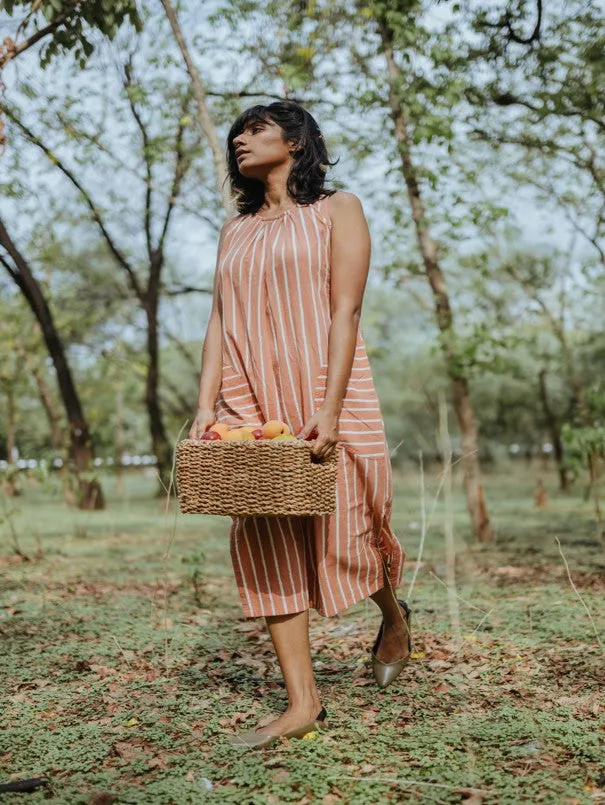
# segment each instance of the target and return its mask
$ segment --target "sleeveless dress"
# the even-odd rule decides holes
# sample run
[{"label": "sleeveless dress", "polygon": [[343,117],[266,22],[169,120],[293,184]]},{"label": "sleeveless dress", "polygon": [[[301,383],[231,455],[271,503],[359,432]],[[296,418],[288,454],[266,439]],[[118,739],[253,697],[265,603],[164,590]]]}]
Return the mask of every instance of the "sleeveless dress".
[{"label": "sleeveless dress", "polygon": [[[216,420],[232,426],[259,426],[270,420],[282,420],[296,436],[322,403],[326,390],[330,308],[330,246],[332,225],[326,205],[327,197],[308,205],[298,205],[270,218],[248,213],[233,217],[226,226],[217,260],[217,292],[222,311],[223,353],[222,381],[215,405]],[[355,356],[339,420],[337,504],[336,514],[317,516],[231,517],[230,554],[245,618],[289,614],[314,608],[323,616],[334,616],[383,587],[387,577],[395,588],[400,583],[405,553],[390,526],[392,503],[392,471],[381,411],[360,326],[357,335]]]}]

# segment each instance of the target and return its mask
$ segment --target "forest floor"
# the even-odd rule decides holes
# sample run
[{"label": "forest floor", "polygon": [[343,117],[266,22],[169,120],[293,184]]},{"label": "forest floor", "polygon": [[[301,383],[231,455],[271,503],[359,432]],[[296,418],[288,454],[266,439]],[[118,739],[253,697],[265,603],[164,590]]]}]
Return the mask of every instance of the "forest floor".
[{"label": "forest floor", "polygon": [[[108,502],[107,511],[85,513],[64,508],[55,479],[43,485],[29,480],[21,497],[12,499],[0,525],[0,696],[0,781],[46,776],[49,784],[27,797],[29,803],[271,803],[481,803],[605,803],[603,650],[597,636],[603,628],[604,554],[596,538],[591,507],[578,490],[569,496],[557,495],[554,474],[512,465],[507,471],[488,476],[486,488],[497,540],[491,546],[471,545],[462,494],[456,494],[457,594],[461,631],[458,638],[451,625],[445,579],[443,508],[432,504],[438,477],[427,472],[428,534],[413,590],[409,590],[421,536],[418,478],[412,471],[396,473],[393,525],[408,553],[400,593],[413,607],[414,658],[394,684],[381,691],[374,685],[368,655],[380,622],[378,609],[369,599],[330,619],[311,611],[311,636],[316,676],[332,729],[307,740],[282,741],[275,749],[239,753],[226,738],[285,708],[285,693],[264,620],[244,620],[229,559],[228,518],[179,515],[153,496],[153,477],[129,475],[119,495],[113,477],[103,480]],[[538,474],[543,477],[551,498],[547,509],[534,509],[533,492]],[[23,794],[3,794],[2,803],[22,802]],[[16,538],[25,558],[13,549]]]}]

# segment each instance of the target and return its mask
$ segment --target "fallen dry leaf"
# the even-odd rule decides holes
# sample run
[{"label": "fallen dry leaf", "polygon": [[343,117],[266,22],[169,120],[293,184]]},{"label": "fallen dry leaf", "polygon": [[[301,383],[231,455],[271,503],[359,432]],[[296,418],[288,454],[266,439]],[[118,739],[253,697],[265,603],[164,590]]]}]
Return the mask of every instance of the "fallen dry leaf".
[{"label": "fallen dry leaf", "polygon": [[136,759],[146,752],[153,749],[153,745],[141,739],[139,739],[132,741],[122,741],[114,743],[113,746],[114,752],[123,759],[128,760]]}]

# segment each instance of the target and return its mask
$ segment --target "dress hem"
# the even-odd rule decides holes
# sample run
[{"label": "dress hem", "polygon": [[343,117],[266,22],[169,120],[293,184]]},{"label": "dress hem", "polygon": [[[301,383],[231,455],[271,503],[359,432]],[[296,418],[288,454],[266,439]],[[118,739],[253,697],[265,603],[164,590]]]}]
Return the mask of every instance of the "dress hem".
[{"label": "dress hem", "polygon": [[322,610],[310,602],[308,607],[305,609],[286,610],[277,612],[261,612],[257,614],[250,614],[250,611],[243,608],[244,617],[248,619],[254,619],[262,617],[280,616],[297,614],[314,608],[321,617],[334,617],[346,611],[353,606],[365,600],[384,587],[385,579],[385,568],[383,563],[383,571],[379,583],[371,586],[370,591],[362,597],[357,597],[350,603],[340,609],[334,611]]}]

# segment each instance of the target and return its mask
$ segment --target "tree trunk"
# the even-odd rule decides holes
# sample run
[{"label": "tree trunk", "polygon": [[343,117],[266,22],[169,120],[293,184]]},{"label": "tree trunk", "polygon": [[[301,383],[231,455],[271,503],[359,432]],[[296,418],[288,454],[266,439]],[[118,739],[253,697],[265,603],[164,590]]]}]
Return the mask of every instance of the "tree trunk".
[{"label": "tree trunk", "polygon": [[229,216],[233,213],[234,207],[228,180],[228,170],[221,143],[209,109],[206,100],[206,91],[198,70],[189,51],[176,13],[170,0],[161,0],[190,77],[197,108],[197,119],[201,130],[206,137],[211,149],[215,169],[216,185],[222,199],[224,208]]},{"label": "tree trunk", "polygon": [[49,423],[51,443],[54,451],[62,460],[60,471],[61,484],[66,505],[72,507],[76,506],[76,497],[74,493],[74,482],[77,483],[77,478],[73,477],[69,471],[66,446],[60,423],[60,416],[42,370],[34,358],[24,350],[18,351],[33,376],[41,403],[45,411]]},{"label": "tree trunk", "polygon": [[489,542],[493,540],[493,535],[485,501],[484,492],[481,482],[481,470],[478,452],[479,448],[477,426],[467,381],[465,377],[456,376],[453,371],[449,370],[451,382],[453,407],[461,437],[461,464],[463,469],[464,485],[467,503],[475,538],[482,542]]},{"label": "tree trunk", "polygon": [[542,307],[550,322],[554,334],[560,343],[572,393],[570,411],[570,419],[577,415],[583,424],[587,424],[587,416],[582,385],[579,374],[576,369],[577,364],[574,360],[573,352],[569,343],[562,315],[560,320],[555,317],[548,309],[543,302]]},{"label": "tree trunk", "polygon": [[595,514],[595,520],[597,535],[605,549],[605,528],[599,500],[598,478],[599,472],[598,468],[599,457],[596,450],[587,458],[590,483],[589,488],[589,495],[593,495],[593,499]]},{"label": "tree trunk", "polygon": [[[171,190],[165,210],[159,238],[154,247],[152,235],[152,173],[153,161],[149,147],[150,135],[133,99],[128,93],[132,114],[142,136],[143,156],[145,161],[147,186],[144,214],[144,229],[149,261],[148,266],[149,273],[147,287],[143,287],[135,267],[118,247],[110,235],[98,207],[91,196],[70,169],[32,132],[11,112],[11,118],[29,140],[42,150],[46,155],[61,171],[83,197],[116,263],[125,273],[129,287],[143,309],[152,332],[147,332],[147,343],[149,356],[145,400],[150,422],[150,433],[161,476],[165,481],[172,462],[171,448],[166,437],[158,398],[159,372],[157,314],[160,295],[160,277],[163,265],[165,241],[174,209],[189,162],[184,145],[185,123],[188,96],[184,96],[176,134],[175,163]],[[74,431],[72,426],[72,443],[81,446],[88,442],[82,423],[78,423],[75,433],[81,438],[79,442],[73,442]],[[214,156],[220,155],[220,144],[215,132],[213,136],[209,126],[206,133],[212,143]],[[125,67],[125,87],[127,91],[132,85],[132,66],[130,62]],[[223,172],[219,174],[221,179],[227,177],[226,165],[223,159]],[[18,277],[5,262],[7,269],[17,283]],[[198,97],[198,103],[203,100],[204,91],[202,86],[202,96]],[[212,124],[206,109],[207,119],[205,123]],[[76,453],[75,458],[80,462],[81,456]],[[198,89],[202,85],[198,77]],[[69,416],[70,426],[74,420]]]},{"label": "tree trunk", "polygon": [[562,492],[570,492],[570,481],[567,469],[564,465],[564,450],[561,435],[561,427],[550,405],[546,383],[546,370],[542,369],[539,374],[539,379],[540,397],[545,419],[553,445],[554,454],[559,476],[559,487]]},{"label": "tree trunk", "polygon": [[102,490],[98,481],[94,479],[86,480],[80,477],[82,473],[90,472],[93,468],[94,453],[88,424],[85,419],[69,366],[63,345],[55,326],[51,311],[39,285],[32,273],[27,262],[13,243],[1,219],[0,220],[0,242],[15,264],[16,269],[11,268],[7,262],[3,262],[9,274],[21,291],[40,325],[43,337],[57,373],[58,384],[69,425],[70,440],[69,456],[79,477],[80,494],[79,507],[85,509],[103,509],[104,505]]},{"label": "tree trunk", "polygon": [[18,469],[14,462],[16,442],[15,436],[16,414],[14,402],[14,393],[11,387],[7,386],[5,393],[6,394],[7,404],[6,410],[7,414],[7,431],[6,435],[7,445],[7,481],[5,490],[8,497],[14,497],[21,494],[21,490],[18,480]]},{"label": "tree trunk", "polygon": [[456,553],[454,533],[454,519],[452,485],[452,448],[448,425],[447,408],[444,395],[440,392],[439,409],[439,441],[443,459],[444,483],[443,487],[444,503],[444,526],[446,565],[446,578],[448,603],[452,635],[458,642],[461,638],[461,631],[459,611],[458,596],[456,589]]},{"label": "tree trunk", "polygon": [[123,385],[122,380],[118,378],[116,381],[116,408],[115,415],[116,419],[115,430],[115,459],[114,457],[116,472],[116,491],[121,495],[124,490],[124,485],[123,481],[124,475],[122,464],[122,456],[124,452],[125,443],[124,434],[124,426]]},{"label": "tree trunk", "polygon": [[148,365],[146,383],[145,401],[148,413],[153,450],[156,457],[160,483],[158,494],[164,494],[169,485],[172,462],[172,450],[166,435],[158,393],[160,368],[159,361],[159,347],[158,324],[159,290],[160,279],[163,260],[161,254],[156,252],[151,261],[149,277],[149,284],[144,304],[147,320],[147,341]]},{"label": "tree trunk", "polygon": [[441,347],[451,384],[452,402],[461,438],[462,455],[461,460],[464,476],[465,493],[475,538],[482,542],[493,541],[493,535],[486,507],[481,479],[478,431],[467,378],[457,359],[454,341],[453,317],[444,275],[438,262],[436,245],[431,236],[411,154],[412,143],[407,114],[394,87],[400,84],[401,72],[395,61],[392,47],[393,32],[384,18],[378,18],[378,25],[387,62],[389,77],[389,99],[401,163],[425,271],[434,299],[436,321],[440,332]]}]

